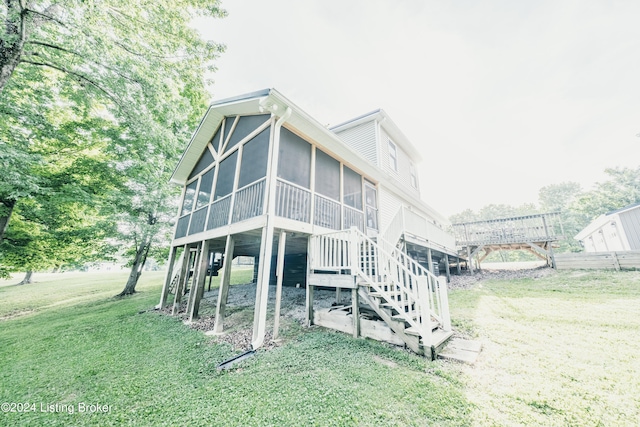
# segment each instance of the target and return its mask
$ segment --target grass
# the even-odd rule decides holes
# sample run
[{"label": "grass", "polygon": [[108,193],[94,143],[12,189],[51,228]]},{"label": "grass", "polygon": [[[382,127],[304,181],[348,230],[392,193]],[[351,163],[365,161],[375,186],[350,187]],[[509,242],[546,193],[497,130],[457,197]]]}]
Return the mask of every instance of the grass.
[{"label": "grass", "polygon": [[482,342],[484,346],[480,359],[474,367],[461,369],[467,378],[467,396],[474,405],[473,417],[476,425],[635,426],[640,423],[640,310],[640,272],[594,272],[577,271],[556,273],[544,278],[485,282],[471,290],[451,292],[452,316],[464,329]]},{"label": "grass", "polygon": [[[475,366],[430,361],[371,340],[354,340],[348,336],[317,328],[306,329],[290,323],[283,346],[260,352],[231,371],[217,372],[216,365],[238,352],[177,320],[149,310],[158,302],[163,275],[159,273],[143,274],[138,294],[124,299],[113,298],[121,289],[127,274],[36,276],[37,284],[17,287],[0,283],[0,366],[0,402],[36,404],[29,413],[0,413],[0,425],[219,425],[223,426],[246,425],[427,425],[460,426],[475,425],[604,426],[637,425],[640,418],[640,342],[640,273],[562,272],[542,278],[483,282],[469,290],[451,291],[450,304],[457,329],[483,342],[484,348]],[[108,412],[77,413],[83,403],[109,405]]]},{"label": "grass", "polygon": [[[216,343],[199,331],[190,329],[176,319],[151,311],[145,311],[157,303],[163,275],[151,275],[140,286],[140,292],[132,297],[121,299],[113,298],[124,282],[125,276],[108,278],[86,275],[47,281],[41,276],[33,287],[0,286],[0,297],[4,303],[1,314],[14,316],[0,322],[0,402],[28,403],[29,412],[0,413],[0,425],[208,425],[232,426],[242,425],[468,425],[469,407],[457,377],[438,364],[376,342],[352,339],[345,335],[320,329],[288,328],[286,344],[269,351],[262,351],[232,371],[217,372],[217,364],[238,353],[227,345]],[[108,413],[78,413],[84,404],[108,405]],[[11,307],[13,302],[32,311],[18,315]],[[83,294],[82,300],[69,301],[75,293]],[[25,294],[30,293],[35,302],[31,304]]]}]

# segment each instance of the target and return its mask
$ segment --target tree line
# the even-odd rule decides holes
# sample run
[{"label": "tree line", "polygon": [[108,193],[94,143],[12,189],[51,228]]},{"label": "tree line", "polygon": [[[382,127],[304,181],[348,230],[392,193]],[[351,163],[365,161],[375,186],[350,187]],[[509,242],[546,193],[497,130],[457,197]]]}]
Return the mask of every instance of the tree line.
[{"label": "tree line", "polygon": [[203,39],[192,26],[193,19],[200,16],[222,18],[226,14],[217,0],[100,0],[75,0],[45,1],[5,0],[0,7],[4,25],[0,28],[0,276],[6,277],[12,272],[28,272],[76,268],[91,261],[108,259],[118,254],[128,257],[132,272],[121,294],[132,294],[148,256],[158,256],[171,228],[170,221],[175,214],[176,189],[167,183],[184,145],[208,104],[207,76],[215,70],[215,60],[224,49],[223,45]]}]

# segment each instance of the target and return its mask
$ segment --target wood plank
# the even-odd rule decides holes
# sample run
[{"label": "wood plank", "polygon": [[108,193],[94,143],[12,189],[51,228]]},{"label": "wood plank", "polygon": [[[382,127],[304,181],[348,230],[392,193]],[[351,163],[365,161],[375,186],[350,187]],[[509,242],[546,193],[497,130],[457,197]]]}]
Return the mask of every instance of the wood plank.
[{"label": "wood plank", "polygon": [[330,274],[321,274],[315,273],[309,275],[308,282],[310,285],[323,287],[338,288],[342,288],[353,289],[358,287],[354,276],[350,275]]}]

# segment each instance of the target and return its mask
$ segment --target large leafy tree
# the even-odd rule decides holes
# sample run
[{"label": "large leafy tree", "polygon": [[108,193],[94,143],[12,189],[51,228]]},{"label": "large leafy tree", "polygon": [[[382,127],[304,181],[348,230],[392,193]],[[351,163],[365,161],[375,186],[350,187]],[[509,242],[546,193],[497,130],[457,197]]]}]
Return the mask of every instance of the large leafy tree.
[{"label": "large leafy tree", "polygon": [[[206,98],[204,76],[213,69],[213,61],[222,49],[220,45],[202,40],[190,24],[195,16],[220,17],[224,15],[217,1],[194,0],[162,1],[26,1],[5,0],[0,10],[5,25],[0,30],[0,158],[3,173],[0,179],[0,241],[11,233],[11,213],[16,212],[24,220],[41,226],[30,229],[43,231],[57,241],[56,253],[65,253],[63,246],[89,229],[94,243],[108,235],[119,237],[124,245],[133,244],[134,269],[138,275],[150,246],[139,242],[151,242],[162,231],[167,209],[167,180],[181,143],[202,112]],[[37,213],[51,211],[53,206],[64,207],[63,217],[74,211],[84,220],[64,224]],[[127,286],[124,293],[135,292],[135,284]],[[36,240],[45,241],[41,232]],[[66,183],[62,176],[72,177]]]}]

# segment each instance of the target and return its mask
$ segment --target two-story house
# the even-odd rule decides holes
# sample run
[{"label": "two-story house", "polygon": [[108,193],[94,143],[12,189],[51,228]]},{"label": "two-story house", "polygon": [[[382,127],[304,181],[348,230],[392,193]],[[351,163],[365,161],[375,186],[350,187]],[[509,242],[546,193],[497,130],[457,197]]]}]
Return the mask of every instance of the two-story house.
[{"label": "two-story house", "polygon": [[[351,333],[406,345],[418,353],[433,356],[439,347],[451,334],[445,281],[436,277],[440,268],[449,274],[449,261],[459,261],[454,237],[445,230],[447,220],[422,201],[418,173],[420,154],[383,110],[378,110],[328,129],[273,88],[215,102],[211,105],[178,163],[171,181],[183,187],[182,201],[171,248],[168,271],[160,305],[167,305],[171,283],[177,283],[173,305],[174,313],[180,310],[186,287],[190,288],[186,308],[191,319],[196,316],[207,276],[220,269],[221,276],[214,331],[222,334],[232,261],[237,256],[255,257],[256,290],[252,347],[257,348],[263,344],[266,330],[269,284],[274,284],[276,294],[276,319],[279,314],[280,295],[283,283],[294,282],[307,288],[307,321]],[[324,312],[313,309],[313,293],[317,287],[351,290],[351,304],[342,311]],[[388,329],[384,334],[359,312],[366,305]]]}]

